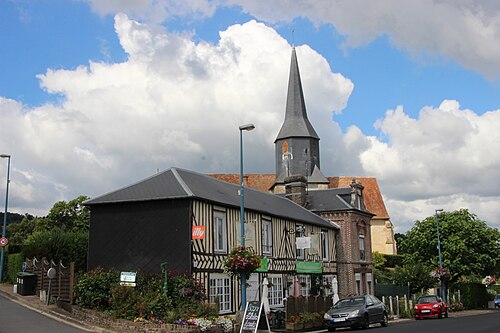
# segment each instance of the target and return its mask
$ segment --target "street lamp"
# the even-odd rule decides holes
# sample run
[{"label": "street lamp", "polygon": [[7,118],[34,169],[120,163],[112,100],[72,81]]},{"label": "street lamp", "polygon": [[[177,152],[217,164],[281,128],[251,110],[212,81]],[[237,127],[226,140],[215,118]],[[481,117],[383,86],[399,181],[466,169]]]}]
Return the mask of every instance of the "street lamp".
[{"label": "street lamp", "polygon": [[[244,193],[243,170],[243,131],[251,131],[256,127],[252,124],[247,124],[239,127],[240,135],[240,189],[239,193],[240,199],[240,216],[241,238],[241,246],[245,248],[245,235],[244,212]],[[244,272],[242,272],[241,277],[241,286],[242,310],[245,310],[246,306],[246,276]]]},{"label": "street lamp", "polygon": [[[435,211],[435,216],[437,232],[438,247],[437,245],[438,251],[439,262],[440,272],[440,277],[443,271],[442,257],[441,253],[440,240],[439,227],[438,216],[438,212],[442,212],[444,210],[442,209],[438,209],[436,210]],[[446,300],[445,286],[444,279],[440,278],[441,284],[441,293],[443,301],[447,301]]]},{"label": "street lamp", "polygon": [[[1,153],[0,158],[7,158],[8,160],[7,172],[6,185],[5,206],[5,210],[3,218],[2,239],[5,238],[6,234],[7,210],[8,212],[8,192],[9,188],[10,166],[10,162],[11,156],[6,154],[2,154]],[[4,263],[5,253],[5,247],[1,246],[0,268],[0,284],[3,280]]]}]

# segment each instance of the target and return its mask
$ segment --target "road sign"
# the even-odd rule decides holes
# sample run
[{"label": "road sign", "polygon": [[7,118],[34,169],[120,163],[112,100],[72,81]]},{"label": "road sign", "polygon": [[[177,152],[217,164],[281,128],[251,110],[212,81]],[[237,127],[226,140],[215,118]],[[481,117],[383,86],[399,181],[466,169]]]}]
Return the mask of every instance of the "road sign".
[{"label": "road sign", "polygon": [[0,238],[0,245],[1,247],[5,247],[8,243],[8,239],[4,237]]}]

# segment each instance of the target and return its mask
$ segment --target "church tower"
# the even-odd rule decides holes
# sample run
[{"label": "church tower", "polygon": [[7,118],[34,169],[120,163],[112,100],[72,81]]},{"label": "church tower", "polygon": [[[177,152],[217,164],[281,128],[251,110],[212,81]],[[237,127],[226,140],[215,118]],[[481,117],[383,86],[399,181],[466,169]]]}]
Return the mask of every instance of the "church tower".
[{"label": "church tower", "polygon": [[308,119],[305,104],[295,47],[293,47],[292,52],[289,77],[285,116],[284,122],[275,141],[275,155],[276,177],[275,183],[273,187],[273,192],[284,192],[285,178],[293,176],[302,176],[306,178],[308,189],[327,188],[329,181],[320,171],[319,137]]}]

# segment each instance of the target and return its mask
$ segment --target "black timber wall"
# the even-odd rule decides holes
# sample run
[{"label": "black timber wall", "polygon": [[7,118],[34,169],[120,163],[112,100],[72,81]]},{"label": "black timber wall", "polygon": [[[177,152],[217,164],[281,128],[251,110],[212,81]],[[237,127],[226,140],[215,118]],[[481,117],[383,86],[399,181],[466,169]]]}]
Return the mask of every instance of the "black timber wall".
[{"label": "black timber wall", "polygon": [[107,269],[115,268],[121,271],[133,271],[155,273],[160,272],[160,263],[168,262],[168,269],[181,273],[191,273],[191,239],[190,200],[165,200],[104,204],[92,205],[89,240],[88,265],[89,270],[99,267]]}]

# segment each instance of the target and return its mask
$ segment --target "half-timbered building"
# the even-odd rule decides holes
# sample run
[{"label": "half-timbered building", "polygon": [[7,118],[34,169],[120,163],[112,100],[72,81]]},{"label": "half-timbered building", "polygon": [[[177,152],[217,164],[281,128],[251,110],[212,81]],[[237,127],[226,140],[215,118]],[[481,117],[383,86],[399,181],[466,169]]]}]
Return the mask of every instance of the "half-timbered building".
[{"label": "half-timbered building", "polygon": [[[137,183],[87,201],[91,211],[88,264],[89,269],[99,267],[130,271],[159,272],[162,264],[166,264],[168,269],[192,275],[205,285],[210,302],[219,303],[221,313],[232,313],[241,309],[240,280],[227,275],[223,269],[223,262],[229,251],[240,243],[240,226],[239,186],[194,172],[177,168],[172,168]],[[330,293],[328,282],[337,274],[336,241],[339,228],[337,224],[319,216],[288,199],[275,195],[247,188],[245,192],[245,245],[252,248],[261,258],[263,264],[258,273],[250,276],[247,300],[260,299],[259,286],[264,276],[271,282],[269,295],[270,305],[274,307],[283,306],[283,300],[293,288],[292,283],[297,275],[308,294],[313,283],[325,293]],[[312,237],[313,246],[297,250],[297,239],[305,235]]]}]

